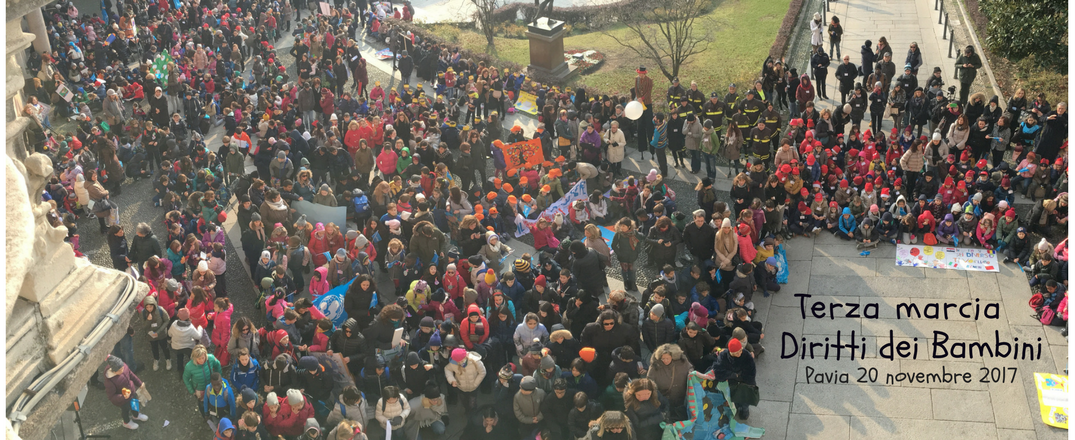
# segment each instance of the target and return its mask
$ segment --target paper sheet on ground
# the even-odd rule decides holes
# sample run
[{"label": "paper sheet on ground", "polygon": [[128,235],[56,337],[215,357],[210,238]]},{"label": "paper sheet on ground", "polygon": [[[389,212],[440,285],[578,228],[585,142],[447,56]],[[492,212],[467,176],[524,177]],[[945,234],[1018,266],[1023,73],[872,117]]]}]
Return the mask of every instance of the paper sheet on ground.
[{"label": "paper sheet on ground", "polygon": [[976,248],[918,245],[909,245],[898,244],[895,265],[906,267],[922,267],[938,269],[959,270],[989,272],[999,272],[999,262],[995,251]]}]

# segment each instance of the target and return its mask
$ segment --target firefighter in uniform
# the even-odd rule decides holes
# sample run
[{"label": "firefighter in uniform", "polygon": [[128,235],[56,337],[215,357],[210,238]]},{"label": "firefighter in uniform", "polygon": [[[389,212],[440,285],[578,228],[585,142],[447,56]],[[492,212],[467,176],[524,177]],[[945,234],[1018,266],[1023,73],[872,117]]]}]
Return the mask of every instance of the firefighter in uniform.
[{"label": "firefighter in uniform", "polygon": [[726,105],[726,109],[729,113],[736,109],[739,103],[740,99],[739,95],[737,93],[736,85],[733,83],[728,86],[728,92],[725,96],[723,101]]},{"label": "firefighter in uniform", "polygon": [[712,120],[714,129],[718,133],[723,130],[725,116],[727,109],[724,103],[719,100],[719,96],[717,92],[712,92],[708,101],[704,103],[702,115],[704,119]]},{"label": "firefighter in uniform", "polygon": [[672,79],[672,85],[667,90],[667,100],[670,110],[675,111],[677,104],[681,102],[681,99],[685,99],[686,95],[686,91],[680,84],[678,77]]},{"label": "firefighter in uniform", "polygon": [[691,86],[687,93],[688,100],[693,108],[694,113],[701,116],[702,112],[702,107],[705,100],[705,96],[703,92],[699,90],[697,83],[693,80]]},{"label": "firefighter in uniform", "polygon": [[763,106],[762,102],[757,99],[754,90],[747,91],[746,98],[738,105],[747,116],[751,126],[756,124],[759,118]]},{"label": "firefighter in uniform", "polygon": [[694,109],[692,105],[691,105],[687,96],[682,96],[679,102],[679,106],[673,112],[677,113],[680,120],[686,120],[687,115],[694,113]]},{"label": "firefighter in uniform", "polygon": [[773,130],[767,127],[764,121],[759,120],[755,128],[750,131],[750,135],[746,138],[749,142],[752,156],[760,163],[764,163],[767,168],[771,155],[770,153],[771,149],[770,145],[773,134]]},{"label": "firefighter in uniform", "polygon": [[774,103],[770,101],[766,103],[766,109],[761,112],[759,120],[764,122],[766,127],[769,127],[772,132],[770,139],[770,147],[774,149],[776,148],[776,141],[780,138],[782,125],[781,124],[780,114],[774,108]]}]

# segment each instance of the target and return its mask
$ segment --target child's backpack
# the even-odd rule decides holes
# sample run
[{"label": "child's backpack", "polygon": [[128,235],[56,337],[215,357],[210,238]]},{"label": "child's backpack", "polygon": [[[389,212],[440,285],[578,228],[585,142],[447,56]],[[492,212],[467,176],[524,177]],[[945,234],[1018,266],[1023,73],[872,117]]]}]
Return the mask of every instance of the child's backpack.
[{"label": "child's backpack", "polygon": [[[370,214],[370,208],[368,198],[362,190],[357,190],[353,199],[353,203],[355,218],[357,220],[367,218]],[[361,226],[363,223],[357,223]]]},{"label": "child's backpack", "polygon": [[1034,293],[1031,297],[1028,304],[1032,309],[1036,311],[1042,308],[1044,304],[1044,296],[1040,293]]},{"label": "child's backpack", "polygon": [[1045,325],[1052,325],[1052,323],[1056,318],[1056,313],[1053,309],[1049,307],[1045,307],[1041,312],[1039,319],[1040,322]]},{"label": "child's backpack", "polygon": [[933,246],[937,245],[938,242],[935,235],[932,233],[927,232],[923,236],[923,243],[926,245]]}]

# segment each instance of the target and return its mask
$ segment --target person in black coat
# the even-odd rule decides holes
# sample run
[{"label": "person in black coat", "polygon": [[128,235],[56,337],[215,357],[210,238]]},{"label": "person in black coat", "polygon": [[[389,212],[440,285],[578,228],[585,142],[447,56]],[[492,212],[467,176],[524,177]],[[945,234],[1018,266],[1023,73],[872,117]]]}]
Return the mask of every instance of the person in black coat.
[{"label": "person in black coat", "polygon": [[[593,347],[597,355],[593,365],[610,365],[612,358],[612,352],[616,349],[625,345],[630,346],[636,353],[640,353],[640,338],[637,331],[632,327],[623,324],[618,313],[607,310],[600,313],[596,321],[586,324],[581,336],[582,347]],[[598,368],[591,372],[600,387],[606,387],[613,379],[607,374],[608,368]]]},{"label": "person in black coat", "polygon": [[579,279],[579,288],[587,291],[595,295],[599,295],[607,284],[607,279],[601,265],[599,257],[596,252],[588,248],[580,241],[575,241],[571,243],[570,248],[574,260],[571,271],[576,274],[587,274]]},{"label": "person in black coat", "polygon": [[817,96],[823,99],[829,99],[827,94],[826,81],[828,74],[828,70],[827,69],[830,63],[830,57],[819,47],[815,53],[811,57],[811,68],[813,72],[817,94]]},{"label": "person in black coat", "polygon": [[[728,349],[720,352],[711,369],[715,382],[729,381],[729,385],[750,387],[757,388],[756,379],[756,367],[753,356],[743,351],[742,343],[737,339],[731,339],[728,344]],[[736,405],[739,418],[745,420],[749,418],[749,403],[741,401],[733,401]]]},{"label": "person in black coat", "polygon": [[[377,295],[376,287],[371,278],[366,275],[360,275],[350,286],[344,300],[344,309],[348,317],[357,320],[355,331],[365,330],[378,314],[380,299]],[[378,302],[374,303],[375,296],[377,296]]]},{"label": "person in black coat", "polygon": [[866,40],[862,46],[860,51],[861,55],[861,67],[860,74],[865,77],[867,77],[873,73],[873,67],[877,60],[877,56],[872,49],[872,43],[870,40]]},{"label": "person in black coat", "polygon": [[567,421],[570,413],[573,409],[577,390],[568,390],[567,381],[562,378],[558,378],[553,383],[553,392],[546,394],[540,405],[540,409],[544,419],[550,422],[546,424],[546,428],[551,432],[550,438],[555,439],[564,439],[573,438],[568,435],[570,431]]},{"label": "person in black coat", "polygon": [[353,376],[357,376],[365,364],[365,358],[368,352],[364,336],[360,333],[357,320],[349,317],[342,327],[332,335],[329,342],[329,346],[332,351],[341,355],[349,370]]},{"label": "person in black coat", "polygon": [[841,95],[841,104],[847,103],[847,95],[852,92],[855,83],[855,79],[859,76],[859,72],[856,66],[850,62],[850,56],[846,54],[843,58],[842,63],[837,67],[835,75],[839,83],[839,88]]},{"label": "person in black coat", "polygon": [[712,258],[714,251],[714,243],[716,231],[707,221],[707,217],[704,210],[700,209],[693,212],[693,222],[685,227],[682,236],[682,240],[693,257],[695,258],[695,262],[699,264]]},{"label": "person in black coat", "polygon": [[335,383],[330,372],[326,371],[325,367],[320,364],[316,357],[310,356],[305,356],[299,359],[299,367],[303,370],[298,376],[297,387],[303,389],[305,394],[309,396],[316,402],[328,403]]},{"label": "person in black coat", "polygon": [[374,353],[378,350],[389,350],[393,348],[392,344],[393,336],[395,329],[403,325],[404,311],[401,307],[395,304],[389,304],[381,310],[376,319],[363,333],[367,343],[368,350]]},{"label": "person in black coat", "polygon": [[402,79],[402,84],[410,84],[410,77],[414,68],[414,63],[412,58],[408,54],[408,50],[403,50],[400,55],[400,58],[398,62],[398,66]]},{"label": "person in black coat", "polygon": [[416,351],[411,351],[407,356],[399,374],[396,379],[400,387],[409,400],[415,397],[422,395],[428,381],[435,380],[433,365],[424,363]]}]

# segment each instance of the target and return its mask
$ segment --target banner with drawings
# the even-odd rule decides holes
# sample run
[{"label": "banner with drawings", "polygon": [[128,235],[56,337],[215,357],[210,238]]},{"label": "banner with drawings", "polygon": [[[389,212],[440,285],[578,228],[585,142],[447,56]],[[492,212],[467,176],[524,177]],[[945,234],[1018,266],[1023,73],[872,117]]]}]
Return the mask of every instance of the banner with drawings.
[{"label": "banner with drawings", "polygon": [[[552,221],[557,213],[563,214],[565,221],[569,221],[569,210],[570,204],[577,200],[586,200],[588,196],[586,181],[582,179],[572,187],[565,195],[541,212],[539,218],[545,218]],[[521,219],[519,221],[525,224],[528,228],[532,229],[536,227],[537,219]]]},{"label": "banner with drawings", "polygon": [[897,246],[896,265],[906,267],[922,267],[938,269],[975,271],[990,272],[999,272],[999,265],[996,251],[976,248],[966,248],[942,246],[914,245],[907,245],[901,244]]}]

